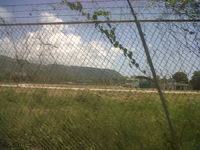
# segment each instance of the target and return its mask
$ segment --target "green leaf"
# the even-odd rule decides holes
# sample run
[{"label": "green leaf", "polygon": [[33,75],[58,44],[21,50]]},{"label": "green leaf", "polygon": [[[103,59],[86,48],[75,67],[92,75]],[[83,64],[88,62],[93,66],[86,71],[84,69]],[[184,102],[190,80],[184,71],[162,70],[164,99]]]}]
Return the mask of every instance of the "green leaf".
[{"label": "green leaf", "polygon": [[117,40],[114,44],[114,46],[116,49],[119,45],[119,42]]},{"label": "green leaf", "polygon": [[95,14],[92,16],[93,20],[97,20],[97,15]]},{"label": "green leaf", "polygon": [[87,16],[87,13],[83,12],[82,13],[83,16]]},{"label": "green leaf", "polygon": [[87,19],[90,19],[90,15],[91,14],[87,13]]},{"label": "green leaf", "polygon": [[81,3],[79,2],[77,2],[77,8],[80,12],[83,8],[83,7]]},{"label": "green leaf", "polygon": [[120,43],[119,45],[119,48],[122,49],[123,49],[123,47]]},{"label": "green leaf", "polygon": [[112,27],[110,23],[107,23],[107,24],[109,27],[110,29]]},{"label": "green leaf", "polygon": [[133,55],[131,51],[128,52],[128,56],[131,60],[132,59],[132,55]]},{"label": "green leaf", "polygon": [[131,62],[134,66],[136,62],[135,59],[132,59]]},{"label": "green leaf", "polygon": [[129,62],[129,67],[132,68],[132,66]]},{"label": "green leaf", "polygon": [[95,15],[102,16],[106,16],[110,14],[110,12],[106,11],[98,11],[94,12]]},{"label": "green leaf", "polygon": [[108,38],[112,45],[113,44],[114,44],[113,40],[110,38]]},{"label": "green leaf", "polygon": [[95,28],[97,28],[99,24],[100,23],[95,23]]},{"label": "green leaf", "polygon": [[137,64],[136,62],[135,65],[138,69],[139,65],[138,62]]},{"label": "green leaf", "polygon": [[189,33],[191,34],[195,34],[195,32],[190,31]]},{"label": "green leaf", "polygon": [[115,35],[115,29],[113,27],[111,30],[111,34],[114,35]]},{"label": "green leaf", "polygon": [[124,53],[128,54],[127,53],[128,50],[125,48],[123,48]]}]

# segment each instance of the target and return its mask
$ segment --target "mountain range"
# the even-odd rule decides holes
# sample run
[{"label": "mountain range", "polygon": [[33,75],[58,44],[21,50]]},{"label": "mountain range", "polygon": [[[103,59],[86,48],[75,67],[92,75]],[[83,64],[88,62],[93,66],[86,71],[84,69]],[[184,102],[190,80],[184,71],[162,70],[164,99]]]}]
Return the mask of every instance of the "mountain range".
[{"label": "mountain range", "polygon": [[90,82],[94,81],[111,80],[119,80],[124,79],[124,76],[123,76],[118,72],[114,70],[108,69],[94,68],[90,67],[78,66],[71,66],[56,64],[46,64],[33,63],[26,60],[18,59],[13,59],[13,58],[2,55],[0,55],[0,80],[13,81],[17,80],[24,81],[34,81],[38,82],[43,81],[67,82],[73,81],[80,82]]}]

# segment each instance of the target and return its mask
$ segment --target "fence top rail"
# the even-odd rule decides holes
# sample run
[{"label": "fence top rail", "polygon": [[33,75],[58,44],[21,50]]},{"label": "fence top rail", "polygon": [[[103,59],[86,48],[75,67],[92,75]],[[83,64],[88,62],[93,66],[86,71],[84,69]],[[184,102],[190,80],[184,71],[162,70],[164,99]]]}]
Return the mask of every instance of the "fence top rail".
[{"label": "fence top rail", "polygon": [[[0,26],[14,26],[31,25],[53,25],[70,24],[85,24],[102,23],[127,23],[136,22],[136,20],[104,20],[106,21],[81,21],[65,22],[49,22],[33,23],[8,23],[0,24]],[[200,22],[200,19],[193,20],[189,19],[177,19],[179,20],[171,19],[154,19],[152,20],[137,20],[139,22],[153,22],[151,23],[156,22]]]}]

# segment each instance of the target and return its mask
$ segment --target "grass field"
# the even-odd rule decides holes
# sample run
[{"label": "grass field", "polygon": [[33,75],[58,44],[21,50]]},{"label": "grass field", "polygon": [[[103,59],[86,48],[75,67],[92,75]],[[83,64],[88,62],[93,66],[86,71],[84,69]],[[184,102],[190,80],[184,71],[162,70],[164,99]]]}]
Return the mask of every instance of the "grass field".
[{"label": "grass field", "polygon": [[[3,150],[168,150],[172,149],[170,135],[163,111],[157,94],[153,93],[146,93],[102,92],[75,91],[65,90],[43,90],[39,89],[35,90],[25,89],[0,88],[0,149]],[[172,94],[168,94],[167,96],[170,111],[172,118],[182,150],[200,150],[200,95]]]}]

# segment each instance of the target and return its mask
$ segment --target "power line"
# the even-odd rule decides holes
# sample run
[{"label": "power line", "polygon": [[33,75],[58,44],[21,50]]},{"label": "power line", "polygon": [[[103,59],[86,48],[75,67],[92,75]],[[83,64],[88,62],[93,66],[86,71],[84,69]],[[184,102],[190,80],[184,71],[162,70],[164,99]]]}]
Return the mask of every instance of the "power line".
[{"label": "power line", "polygon": [[[30,10],[26,10],[12,11],[7,11],[9,12],[5,11],[0,11],[0,14],[7,13],[22,13],[22,12],[26,13],[35,12],[50,11],[55,11],[56,12],[57,11],[64,10],[68,11],[67,8],[58,8],[54,9],[43,9],[35,10],[37,9],[33,10],[35,9]],[[128,10],[127,7],[110,7],[96,8],[92,7],[90,8],[84,8],[84,10],[90,10],[103,9],[101,10],[109,9],[113,9],[111,10],[116,9],[120,9],[118,10],[122,9],[126,10],[124,9]],[[141,8],[139,7],[134,7],[137,8]],[[184,14],[186,13],[181,13]],[[150,7],[149,9],[151,9]]]},{"label": "power line", "polygon": [[[31,18],[29,19],[34,18],[42,18],[40,17],[47,18],[62,17],[77,17],[75,16],[80,17],[85,17],[83,15],[79,14],[72,14],[70,15],[61,15],[47,16],[40,16],[42,15],[34,16],[24,16],[20,17],[22,16],[18,17],[3,17],[6,18],[14,19],[21,18]],[[115,16],[126,15],[130,15],[130,13],[122,13],[120,14],[113,14],[110,16]]]},{"label": "power line", "polygon": [[[22,4],[8,5],[1,5],[1,7],[13,7],[26,6],[30,6],[45,5],[62,5],[66,3],[60,2],[61,3],[57,3],[53,2],[55,3],[41,3],[33,4],[35,3]],[[126,2],[126,0],[100,0],[96,1],[92,2],[94,1],[80,1],[78,2],[85,3],[91,3],[95,4],[96,3],[104,3],[115,2],[113,3],[120,2]],[[146,4],[159,3],[157,2],[149,2],[135,1],[131,1],[134,3],[141,3]]]},{"label": "power line", "polygon": [[[36,8],[34,11],[34,9],[27,11],[29,10],[25,10],[13,11],[9,11],[13,13],[19,12],[21,13],[22,12],[32,12],[37,11],[35,12],[40,11],[54,11],[61,10],[65,10],[68,8],[57,8],[53,9],[40,9],[36,10]],[[104,7],[101,9],[126,9],[129,7]],[[100,9],[98,8],[91,7],[91,8],[83,8],[87,10],[88,9],[90,10],[95,9]],[[8,13],[5,11],[0,11],[0,13]]]},{"label": "power line", "polygon": [[[3,17],[6,18],[14,19],[21,18],[31,18],[29,19],[34,18],[42,18],[40,17],[46,18],[61,17],[85,17],[81,14],[73,13],[75,14],[69,14],[63,15],[59,14],[61,15],[52,14],[55,16],[47,16],[49,15],[44,16],[40,15],[36,15],[32,16],[32,15],[27,16],[11,17]],[[139,15],[171,15],[175,16],[174,15],[173,13],[150,13],[146,12],[148,13],[136,13]],[[123,16],[127,15],[129,16],[132,14],[130,13],[126,12],[128,13],[116,13],[110,14],[110,17],[115,16]],[[183,13],[181,14],[185,14],[187,13]]]},{"label": "power line", "polygon": [[[103,21],[75,21],[69,22],[71,21],[67,22],[45,22],[41,23],[43,22],[37,23],[17,23],[7,24],[9,23],[4,24],[0,24],[0,26],[21,26],[25,25],[23,26],[36,25],[55,25],[72,24],[86,24],[103,23],[131,23],[136,22],[136,20],[105,20]],[[200,22],[200,19],[195,20],[187,19],[177,19],[179,20],[175,19],[155,19],[157,20],[153,19],[152,20],[148,19],[150,20],[137,20],[139,22],[147,23],[160,22],[165,22],[163,23],[170,22]]]},{"label": "power line", "polygon": [[[10,12],[15,13],[21,12],[19,13],[24,12],[30,12],[45,11],[52,11],[63,10],[67,10],[67,6],[66,8],[60,8],[46,9],[38,9],[32,8],[32,10],[20,10],[14,11],[16,10],[12,11],[8,11]],[[128,7],[123,6],[121,7],[102,7],[101,8],[99,7],[94,8],[96,7],[85,7],[84,10],[88,10],[103,9],[127,9],[128,11]],[[138,6],[133,8],[139,8],[137,9],[142,8],[146,8],[151,9],[160,8],[162,7],[156,7],[158,6],[152,7],[142,7]],[[0,11],[0,13],[9,13],[6,11]]]},{"label": "power line", "polygon": [[[7,18],[12,19],[29,18],[29,19],[36,18],[42,18],[40,17],[47,18],[52,18],[57,17],[59,20],[59,17],[85,17],[83,15],[79,14],[72,14],[70,15],[61,15],[47,16],[40,16],[42,15],[34,16],[27,16],[13,17],[4,17],[5,20]],[[118,13],[110,15],[110,17],[115,16],[129,16],[132,14],[130,13],[121,13],[117,14]],[[142,13],[137,15],[146,15],[144,14],[148,15],[146,14],[152,15],[154,14],[147,13]],[[160,14],[158,13],[159,14],[155,14],[156,15]]]}]

